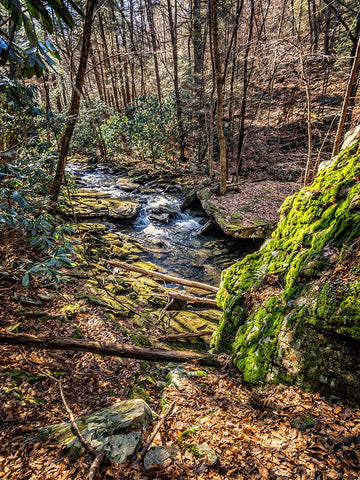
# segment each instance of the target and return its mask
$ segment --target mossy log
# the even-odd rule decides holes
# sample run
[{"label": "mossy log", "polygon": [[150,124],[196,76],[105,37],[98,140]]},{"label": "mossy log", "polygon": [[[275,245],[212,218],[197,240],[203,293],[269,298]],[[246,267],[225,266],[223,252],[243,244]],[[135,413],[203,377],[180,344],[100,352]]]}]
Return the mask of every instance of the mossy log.
[{"label": "mossy log", "polygon": [[5,332],[0,332],[0,344],[7,345],[15,345],[52,350],[67,350],[88,351],[94,353],[110,356],[115,356],[125,358],[132,358],[141,360],[173,362],[180,363],[191,361],[196,361],[202,366],[220,367],[220,362],[216,356],[209,354],[201,354],[191,351],[186,351],[166,350],[155,348],[148,348],[140,347],[124,344],[108,344],[102,343],[89,339],[78,339],[66,337],[44,337],[25,334],[16,334]]},{"label": "mossy log", "polygon": [[201,289],[206,291],[210,291],[216,293],[218,292],[218,288],[211,285],[206,284],[199,282],[189,280],[176,277],[170,275],[148,270],[132,265],[128,264],[124,262],[114,261],[108,261],[109,265],[115,267],[121,268],[127,270],[132,271],[156,278],[166,281],[170,283],[174,283],[187,286]]}]

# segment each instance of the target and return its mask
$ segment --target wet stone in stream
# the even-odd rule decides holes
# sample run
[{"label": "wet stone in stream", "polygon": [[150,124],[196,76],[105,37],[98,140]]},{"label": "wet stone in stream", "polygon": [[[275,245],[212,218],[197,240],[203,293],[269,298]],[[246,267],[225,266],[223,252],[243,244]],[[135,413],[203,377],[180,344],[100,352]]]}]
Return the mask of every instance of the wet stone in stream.
[{"label": "wet stone in stream", "polygon": [[246,240],[237,240],[227,236],[218,230],[214,229],[203,235],[199,235],[199,231],[207,220],[206,214],[199,209],[181,211],[182,196],[177,192],[180,187],[158,186],[155,181],[140,186],[124,175],[120,177],[117,173],[111,171],[111,167],[97,166],[88,166],[76,163],[70,163],[67,168],[69,173],[73,175],[90,197],[92,192],[102,192],[106,197],[114,200],[127,202],[133,205],[140,205],[136,210],[136,218],[131,222],[118,219],[114,224],[109,216],[107,226],[112,233],[129,235],[140,242],[145,251],[140,254],[141,260],[151,262],[176,275],[216,285],[220,280],[221,271],[245,255],[257,249],[260,245],[260,241]]}]

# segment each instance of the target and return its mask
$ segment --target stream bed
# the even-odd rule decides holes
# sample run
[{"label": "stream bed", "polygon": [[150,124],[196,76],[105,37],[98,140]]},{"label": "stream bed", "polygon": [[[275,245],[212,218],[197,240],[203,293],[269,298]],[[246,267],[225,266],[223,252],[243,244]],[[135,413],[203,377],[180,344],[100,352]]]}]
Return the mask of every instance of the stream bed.
[{"label": "stream bed", "polygon": [[66,171],[73,176],[83,189],[101,191],[114,198],[129,201],[136,201],[142,204],[137,217],[132,221],[106,222],[109,230],[116,234],[123,234],[131,236],[141,243],[145,250],[140,260],[152,262],[175,275],[215,285],[219,284],[221,271],[246,255],[258,249],[261,242],[248,239],[235,239],[225,235],[222,231],[217,229],[205,234],[199,234],[200,229],[208,219],[200,205],[185,211],[181,210],[183,195],[180,188],[175,185],[160,185],[154,182],[150,182],[139,185],[133,184],[125,172],[117,173],[108,166],[79,163],[69,163]]}]

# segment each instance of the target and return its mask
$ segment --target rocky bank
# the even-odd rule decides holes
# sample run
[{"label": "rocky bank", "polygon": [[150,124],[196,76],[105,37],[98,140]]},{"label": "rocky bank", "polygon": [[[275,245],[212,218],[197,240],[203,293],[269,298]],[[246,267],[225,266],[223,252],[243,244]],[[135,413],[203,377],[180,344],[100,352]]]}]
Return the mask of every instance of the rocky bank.
[{"label": "rocky bank", "polygon": [[231,352],[237,366],[246,380],[254,384],[261,384],[269,381],[300,385],[305,388],[322,392],[333,400],[346,399],[358,404],[360,399],[360,366],[359,361],[360,329],[360,164],[359,139],[339,155],[331,165],[320,172],[312,185],[287,199],[281,208],[282,219],[272,236],[259,251],[238,262],[223,273],[218,302],[225,313],[213,342],[214,350]]}]

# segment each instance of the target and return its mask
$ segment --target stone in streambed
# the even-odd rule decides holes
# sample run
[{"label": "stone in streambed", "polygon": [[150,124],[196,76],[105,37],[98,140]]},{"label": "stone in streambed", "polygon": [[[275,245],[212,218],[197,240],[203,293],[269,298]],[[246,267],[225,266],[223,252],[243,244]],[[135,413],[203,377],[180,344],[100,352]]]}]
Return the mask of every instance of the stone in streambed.
[{"label": "stone in streambed", "polygon": [[125,191],[133,192],[135,190],[139,189],[140,185],[140,184],[133,182],[130,178],[124,177],[122,177],[118,179],[116,183],[117,187]]},{"label": "stone in streambed", "polygon": [[101,241],[111,246],[123,247],[123,242],[118,235],[110,232],[101,237]]},{"label": "stone in streambed", "polygon": [[[87,441],[98,451],[105,451],[107,458],[111,461],[117,463],[123,463],[131,455],[135,453],[140,445],[142,438],[142,431],[148,426],[152,419],[152,412],[147,403],[140,399],[133,399],[131,400],[121,401],[111,406],[85,416],[79,417],[76,421],[77,425]],[[72,456],[80,456],[85,452],[77,437],[72,434],[71,423],[67,422],[40,428],[36,437],[33,437],[28,440],[33,442],[45,438],[50,438],[57,444],[64,445],[68,453]]]},{"label": "stone in streambed", "polygon": [[80,190],[77,194],[72,196],[72,205],[68,204],[63,207],[63,213],[71,216],[75,213],[76,219],[95,219],[102,218],[114,220],[119,220],[123,219],[127,220],[131,220],[136,218],[141,207],[141,203],[134,201],[129,201],[111,197],[111,195],[100,191],[90,190]]},{"label": "stone in streambed", "polygon": [[73,226],[78,229],[80,233],[100,233],[105,231],[107,227],[104,224],[100,223],[89,223],[83,222]]},{"label": "stone in streambed", "polygon": [[[181,311],[172,311],[169,318],[171,318],[169,327],[166,333],[173,334],[199,332],[203,330],[215,331],[219,322],[222,317],[222,313],[218,310],[208,309],[210,310],[203,310],[194,312],[185,310]],[[186,339],[186,343],[192,340],[190,339]],[[199,337],[198,341],[204,337]]]},{"label": "stone in streambed", "polygon": [[128,297],[117,295],[118,301],[104,294],[100,290],[99,295],[100,296],[87,294],[83,296],[86,298],[94,305],[102,306],[110,310],[121,312],[123,314],[128,314],[128,308],[126,307],[129,303]]}]

